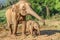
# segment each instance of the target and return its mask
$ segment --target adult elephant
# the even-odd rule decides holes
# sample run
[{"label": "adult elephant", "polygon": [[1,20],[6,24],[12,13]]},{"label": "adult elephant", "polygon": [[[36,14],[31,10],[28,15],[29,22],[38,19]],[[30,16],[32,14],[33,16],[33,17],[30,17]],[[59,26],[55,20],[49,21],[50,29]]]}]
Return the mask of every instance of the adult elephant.
[{"label": "adult elephant", "polygon": [[[29,4],[25,1],[24,0],[22,1],[23,0],[19,1],[19,2],[15,4],[10,8],[6,11],[6,16],[8,27],[10,27],[11,33],[12,34],[14,34],[15,35],[17,31],[17,29],[19,22],[23,24],[22,27],[22,34],[24,35],[26,28],[25,26],[26,22],[26,17],[25,19],[26,15],[31,15],[35,17],[39,20],[42,20],[42,22],[45,22],[43,20],[44,19],[40,18],[40,16],[35,13],[31,8]],[[13,23],[13,28],[12,26]]]}]

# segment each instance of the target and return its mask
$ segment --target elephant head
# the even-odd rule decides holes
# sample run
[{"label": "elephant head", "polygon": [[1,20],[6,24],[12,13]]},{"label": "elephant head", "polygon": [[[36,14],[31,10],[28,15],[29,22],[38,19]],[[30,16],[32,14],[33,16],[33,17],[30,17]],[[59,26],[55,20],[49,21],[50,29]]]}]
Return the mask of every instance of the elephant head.
[{"label": "elephant head", "polygon": [[24,5],[26,9],[26,11],[25,9],[26,13],[22,13],[22,15],[31,15],[38,19],[39,20],[43,22],[42,18],[35,12],[33,11],[28,2],[22,1],[20,1],[18,7],[19,5],[20,12],[22,8]]}]

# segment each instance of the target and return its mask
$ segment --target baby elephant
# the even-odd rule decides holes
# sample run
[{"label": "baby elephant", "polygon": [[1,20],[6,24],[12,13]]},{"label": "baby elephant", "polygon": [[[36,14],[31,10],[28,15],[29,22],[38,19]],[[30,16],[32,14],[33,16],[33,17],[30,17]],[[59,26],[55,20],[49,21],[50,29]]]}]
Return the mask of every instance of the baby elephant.
[{"label": "baby elephant", "polygon": [[39,26],[40,25],[36,22],[32,20],[31,20],[27,21],[27,22],[26,26],[28,30],[31,34],[32,35],[34,30],[37,30],[37,32],[40,36]]}]

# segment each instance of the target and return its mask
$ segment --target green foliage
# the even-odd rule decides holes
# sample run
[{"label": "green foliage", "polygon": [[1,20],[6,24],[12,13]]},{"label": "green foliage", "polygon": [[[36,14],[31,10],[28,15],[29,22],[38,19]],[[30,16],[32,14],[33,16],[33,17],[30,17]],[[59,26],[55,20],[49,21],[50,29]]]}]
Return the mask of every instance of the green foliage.
[{"label": "green foliage", "polygon": [[39,0],[29,0],[29,1],[31,4],[32,9],[39,14],[42,10],[42,9],[39,3],[38,4]]},{"label": "green foliage", "polygon": [[56,8],[59,12],[60,10],[60,2],[58,2],[55,6],[55,10]]},{"label": "green foliage", "polygon": [[5,16],[6,9],[2,9],[4,10],[0,10],[0,23],[6,23],[6,19]]},{"label": "green foliage", "polygon": [[[31,3],[31,6],[34,11],[37,12],[40,16],[42,15],[43,17],[49,16],[49,15],[52,16],[55,15],[56,13],[59,13],[60,10],[60,0],[29,0],[30,3]],[[47,9],[47,8],[49,8]],[[48,10],[48,11],[47,11]]]}]

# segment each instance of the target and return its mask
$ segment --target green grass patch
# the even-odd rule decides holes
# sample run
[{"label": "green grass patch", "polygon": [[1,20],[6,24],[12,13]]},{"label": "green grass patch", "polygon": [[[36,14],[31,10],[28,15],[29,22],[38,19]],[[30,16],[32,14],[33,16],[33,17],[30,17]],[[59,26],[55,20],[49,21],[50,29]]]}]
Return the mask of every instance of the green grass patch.
[{"label": "green grass patch", "polygon": [[0,23],[5,23],[6,21],[5,15],[6,9],[2,9],[1,11],[0,9]]}]

